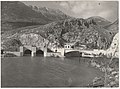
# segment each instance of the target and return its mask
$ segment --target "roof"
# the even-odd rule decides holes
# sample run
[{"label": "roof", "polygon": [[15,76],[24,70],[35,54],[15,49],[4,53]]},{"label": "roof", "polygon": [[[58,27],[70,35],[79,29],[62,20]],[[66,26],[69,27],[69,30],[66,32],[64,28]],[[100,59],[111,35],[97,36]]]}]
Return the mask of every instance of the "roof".
[{"label": "roof", "polygon": [[75,41],[74,43],[65,43],[65,45],[75,45]]}]

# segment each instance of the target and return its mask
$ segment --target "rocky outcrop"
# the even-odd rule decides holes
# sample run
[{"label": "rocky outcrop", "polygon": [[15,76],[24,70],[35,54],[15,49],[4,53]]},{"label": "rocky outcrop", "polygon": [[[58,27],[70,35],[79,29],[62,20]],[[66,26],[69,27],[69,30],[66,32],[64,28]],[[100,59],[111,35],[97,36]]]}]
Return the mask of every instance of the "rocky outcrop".
[{"label": "rocky outcrop", "polygon": [[8,39],[4,40],[4,41],[1,45],[3,48],[3,50],[8,51],[19,51],[19,48],[22,44],[20,40],[19,39],[12,38]]},{"label": "rocky outcrop", "polygon": [[47,40],[41,36],[37,34],[31,33],[29,34],[24,34],[20,35],[20,38],[19,38],[22,44],[25,45],[38,46],[45,46],[43,45],[48,44],[48,40]]},{"label": "rocky outcrop", "polygon": [[109,57],[115,56],[113,57],[118,58],[119,58],[119,33],[117,33],[114,37],[112,42],[110,46],[106,51],[106,55]]}]

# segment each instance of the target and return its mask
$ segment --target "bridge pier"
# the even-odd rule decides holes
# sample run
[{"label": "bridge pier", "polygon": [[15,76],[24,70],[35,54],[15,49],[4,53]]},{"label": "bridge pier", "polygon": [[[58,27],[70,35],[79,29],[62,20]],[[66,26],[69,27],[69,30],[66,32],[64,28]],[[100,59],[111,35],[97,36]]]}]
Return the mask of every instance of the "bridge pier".
[{"label": "bridge pier", "polygon": [[36,56],[36,52],[32,52],[31,55],[32,57]]},{"label": "bridge pier", "polygon": [[23,46],[20,46],[20,56],[23,56],[24,48]]},{"label": "bridge pier", "polygon": [[47,47],[45,47],[44,50],[44,57],[47,57]]},{"label": "bridge pier", "polygon": [[36,56],[36,47],[32,47],[31,51],[32,50],[31,56],[33,57]]},{"label": "bridge pier", "polygon": [[61,57],[64,57],[65,55],[65,49],[63,48],[61,48],[60,53],[61,53]]}]

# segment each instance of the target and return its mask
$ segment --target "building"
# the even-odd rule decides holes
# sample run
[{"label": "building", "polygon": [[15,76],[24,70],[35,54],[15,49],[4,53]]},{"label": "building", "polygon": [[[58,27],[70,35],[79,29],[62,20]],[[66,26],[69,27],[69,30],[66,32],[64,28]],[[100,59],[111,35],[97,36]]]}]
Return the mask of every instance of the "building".
[{"label": "building", "polygon": [[75,44],[76,43],[65,43],[64,45],[64,49],[72,49]]}]

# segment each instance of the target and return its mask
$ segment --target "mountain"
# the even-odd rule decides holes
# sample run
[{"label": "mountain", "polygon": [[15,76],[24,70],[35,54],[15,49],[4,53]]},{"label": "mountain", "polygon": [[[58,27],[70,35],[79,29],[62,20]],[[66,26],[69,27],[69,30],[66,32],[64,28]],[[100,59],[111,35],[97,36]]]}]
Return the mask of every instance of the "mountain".
[{"label": "mountain", "polygon": [[47,18],[48,18],[53,21],[61,20],[68,19],[71,17],[65,14],[61,11],[58,9],[53,9],[45,7],[41,7],[33,6],[35,7],[31,6],[29,6],[33,9],[31,10],[34,10],[39,13],[41,13]]},{"label": "mountain", "polygon": [[2,14],[1,16],[2,20],[1,18],[2,22],[2,30],[6,30],[13,29],[26,26],[40,24],[45,24],[49,22],[50,20],[45,17],[41,14],[36,12],[27,6],[23,3],[16,1],[2,1],[1,4],[1,10],[2,10],[1,14]]},{"label": "mountain", "polygon": [[94,20],[95,23],[103,27],[111,24],[111,22],[99,16],[92,16],[94,17],[90,17],[86,20],[91,21],[89,20]]},{"label": "mountain", "polygon": [[119,24],[119,20],[117,19],[116,21],[104,27],[104,28],[108,30],[108,32],[112,35],[116,35],[114,34],[118,33],[119,27],[118,28]]},{"label": "mountain", "polygon": [[[48,8],[44,7],[42,8],[34,6],[28,6],[21,2],[15,1],[3,1],[1,2],[2,10],[2,16],[1,14],[2,22],[2,31],[1,35],[2,47],[9,50],[18,48],[19,46],[24,44],[33,45],[37,45],[38,43],[42,43],[42,40],[40,39],[44,38],[54,44],[57,39],[58,44],[63,47],[64,43],[68,42],[73,43],[71,42],[76,42],[77,45],[83,44],[87,46],[88,49],[107,49],[110,45],[112,41],[113,37],[118,30],[118,21],[112,23],[101,17],[97,16],[92,17],[85,19],[81,18],[77,18],[69,17],[59,10],[55,10]],[[33,40],[33,38],[40,38],[37,40]],[[24,38],[20,38],[24,36],[28,38],[22,39]],[[31,34],[29,38],[29,36],[27,37],[28,34]],[[36,36],[36,37],[33,36],[37,35]]]},{"label": "mountain", "polygon": [[[49,17],[46,17],[49,16],[49,13],[47,15],[44,15],[42,12],[38,12],[30,8],[32,8],[26,5],[24,3],[18,1],[3,1],[1,2],[1,17],[2,19],[1,20],[2,21],[2,31],[4,31],[4,30],[12,30],[17,28],[20,28],[20,27],[25,27],[25,26],[32,26],[32,25],[43,25],[51,22],[53,22],[53,20],[54,18],[53,19],[49,19]],[[58,13],[56,12],[57,13],[55,18],[57,18],[57,15],[59,15],[60,17],[61,13],[60,13],[60,15],[59,14],[60,11]],[[51,17],[54,17],[55,15],[52,16],[52,14],[50,14]],[[61,18],[56,19],[56,20],[61,20]],[[64,18],[64,19],[66,19],[66,17],[64,17],[62,19]],[[61,17],[63,16],[63,15]],[[66,15],[65,15],[66,16]],[[55,21],[55,20],[54,21]]]},{"label": "mountain", "polygon": [[[6,32],[2,34],[2,40],[4,47],[5,45],[4,41],[5,42],[7,42],[8,39],[15,39],[19,40],[22,44],[35,45],[39,44],[37,43],[42,43],[41,37],[42,37],[48,40],[52,43],[55,43],[56,39],[58,43],[58,46],[62,46],[63,48],[64,43],[68,42],[73,43],[71,42],[76,42],[79,46],[79,44],[83,44],[87,46],[87,49],[107,49],[110,45],[113,39],[111,35],[108,31],[108,30],[100,26],[93,20],[89,21],[85,19],[79,18],[70,18],[65,20],[53,22],[45,25],[37,26],[32,27],[34,26],[20,28],[13,31]],[[29,37],[25,39],[22,39],[22,37],[28,35],[28,34],[32,34],[33,36],[29,38]],[[40,39],[38,40],[32,40],[36,37]],[[34,35],[36,34],[37,36]],[[10,47],[5,47],[8,48]]]}]

